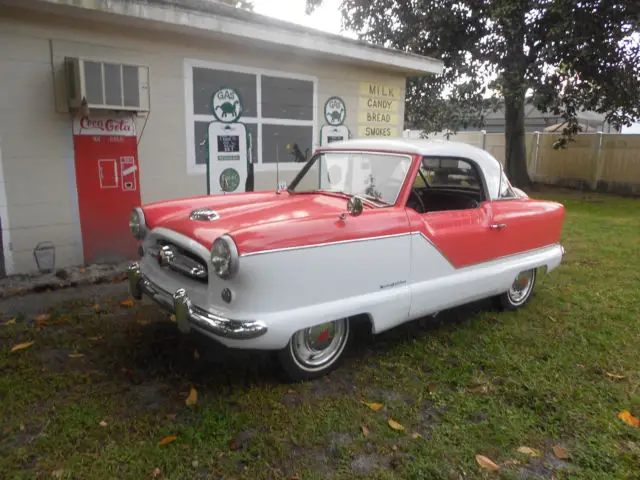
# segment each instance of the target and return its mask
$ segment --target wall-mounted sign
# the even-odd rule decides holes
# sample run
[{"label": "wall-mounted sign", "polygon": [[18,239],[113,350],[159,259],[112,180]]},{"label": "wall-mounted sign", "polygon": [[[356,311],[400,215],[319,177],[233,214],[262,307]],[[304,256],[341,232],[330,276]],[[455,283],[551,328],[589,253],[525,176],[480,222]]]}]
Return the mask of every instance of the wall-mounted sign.
[{"label": "wall-mounted sign", "polygon": [[358,128],[358,137],[398,137],[398,131],[396,127],[384,127],[371,125],[371,126],[360,125]]},{"label": "wall-mounted sign", "polygon": [[221,88],[212,95],[212,113],[217,120],[224,123],[234,123],[239,119],[242,113],[242,103],[239,95],[233,88]]},{"label": "wall-mounted sign", "polygon": [[208,129],[208,194],[221,194],[245,191],[248,173],[247,142],[247,135],[246,126],[241,123],[232,123],[234,124],[211,122]]},{"label": "wall-mounted sign", "polygon": [[329,98],[325,104],[324,110],[324,114],[325,120],[328,125],[334,126],[338,126],[343,124],[346,118],[346,106],[344,101],[340,97],[334,96]]},{"label": "wall-mounted sign", "polygon": [[135,119],[130,115],[125,116],[109,115],[98,115],[94,116],[89,116],[75,117],[73,120],[73,135],[86,136],[137,136],[136,130]]},{"label": "wall-mounted sign", "polygon": [[344,141],[349,139],[350,135],[349,130],[346,125],[333,126],[329,125],[324,125],[321,129],[321,145],[326,145],[335,142]]},{"label": "wall-mounted sign", "polygon": [[374,83],[361,82],[359,89],[360,95],[358,109],[358,137],[396,137],[398,134],[398,127],[401,123],[399,117],[401,97],[401,88]]}]

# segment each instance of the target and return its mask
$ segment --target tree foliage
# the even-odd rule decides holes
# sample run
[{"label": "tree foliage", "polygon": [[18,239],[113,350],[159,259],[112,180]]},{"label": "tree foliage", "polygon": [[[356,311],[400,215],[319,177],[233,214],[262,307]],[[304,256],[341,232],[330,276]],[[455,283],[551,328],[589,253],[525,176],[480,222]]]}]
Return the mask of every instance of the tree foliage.
[{"label": "tree foliage", "polygon": [[[441,59],[445,66],[443,75],[407,79],[406,126],[432,131],[483,125],[483,114],[501,102],[505,110],[507,171],[517,186],[529,185],[524,140],[524,104],[527,97],[540,111],[562,117],[567,122],[559,146],[563,146],[579,131],[577,116],[583,109],[605,114],[606,121],[616,127],[627,126],[640,117],[640,0],[342,0],[343,25],[348,29],[357,32],[362,39],[385,46]],[[308,12],[323,0],[307,0]]]}]

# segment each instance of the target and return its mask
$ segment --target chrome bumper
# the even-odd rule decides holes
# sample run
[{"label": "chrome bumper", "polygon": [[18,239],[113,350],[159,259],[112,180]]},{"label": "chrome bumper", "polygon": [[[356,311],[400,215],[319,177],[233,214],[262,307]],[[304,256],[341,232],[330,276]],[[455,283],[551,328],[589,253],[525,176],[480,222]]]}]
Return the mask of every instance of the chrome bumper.
[{"label": "chrome bumper", "polygon": [[185,289],[179,289],[172,294],[156,285],[141,273],[139,263],[130,264],[128,271],[129,290],[134,299],[141,299],[145,294],[164,308],[175,314],[176,322],[183,333],[188,333],[192,326],[218,336],[233,339],[249,339],[258,337],[266,333],[268,327],[261,321],[244,321],[228,319],[211,313],[199,307],[192,305]]}]

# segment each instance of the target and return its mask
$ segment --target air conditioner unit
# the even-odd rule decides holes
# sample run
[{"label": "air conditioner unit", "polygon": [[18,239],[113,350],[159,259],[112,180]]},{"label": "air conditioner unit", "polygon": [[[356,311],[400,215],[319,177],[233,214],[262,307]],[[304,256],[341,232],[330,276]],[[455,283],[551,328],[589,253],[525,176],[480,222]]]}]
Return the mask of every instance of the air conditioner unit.
[{"label": "air conditioner unit", "polygon": [[142,112],[148,112],[150,107],[149,82],[149,72],[148,67],[144,66],[123,64],[85,59],[74,57],[65,57],[65,67],[67,90],[70,108],[75,109],[81,107],[84,98],[90,109],[119,110]]}]

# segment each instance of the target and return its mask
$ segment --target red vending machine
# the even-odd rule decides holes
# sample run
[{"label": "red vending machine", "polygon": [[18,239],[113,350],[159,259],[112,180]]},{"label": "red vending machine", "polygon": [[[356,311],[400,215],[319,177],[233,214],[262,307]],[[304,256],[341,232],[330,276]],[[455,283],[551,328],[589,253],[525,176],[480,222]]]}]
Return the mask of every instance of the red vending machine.
[{"label": "red vending machine", "polygon": [[128,221],[131,210],[140,204],[139,172],[135,120],[133,116],[102,115],[92,116],[75,117],[73,125],[76,179],[85,263],[115,263],[137,258],[137,243],[129,232]]}]

